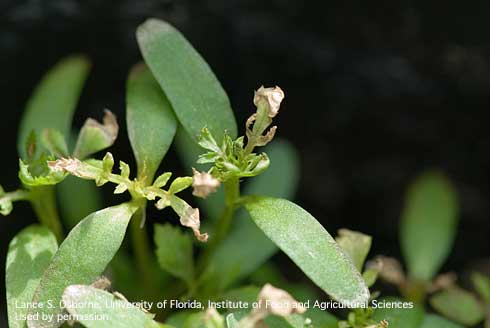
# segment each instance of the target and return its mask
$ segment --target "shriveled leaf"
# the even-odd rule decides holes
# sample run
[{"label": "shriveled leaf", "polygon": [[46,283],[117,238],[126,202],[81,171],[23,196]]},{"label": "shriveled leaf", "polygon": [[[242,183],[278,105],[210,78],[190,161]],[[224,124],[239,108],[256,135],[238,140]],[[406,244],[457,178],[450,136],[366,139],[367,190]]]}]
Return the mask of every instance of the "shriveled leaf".
[{"label": "shriveled leaf", "polygon": [[31,173],[30,166],[21,159],[19,159],[19,172],[18,174],[19,178],[24,185],[31,187],[47,186],[51,185],[55,185],[59,183],[64,180],[67,176],[66,172],[61,172],[49,171],[45,173],[38,175],[34,175]]},{"label": "shriveled leaf", "polygon": [[192,247],[192,241],[189,235],[181,232],[179,228],[168,224],[163,225],[159,224],[154,224],[154,239],[157,247],[156,252],[158,261],[162,269],[179,278],[184,280],[189,285],[191,285],[194,277],[194,269]]},{"label": "shriveled leaf", "polygon": [[471,279],[474,287],[480,296],[485,302],[490,304],[490,276],[486,276],[478,272],[473,272],[471,275]]},{"label": "shriveled leaf", "polygon": [[[378,322],[385,320],[389,323],[388,327],[405,328],[419,328],[422,323],[424,316],[424,312],[422,308],[415,304],[414,303],[413,308],[408,308],[396,307],[392,305],[391,308],[385,307],[379,307],[375,310],[373,314],[372,319]],[[406,301],[400,299],[392,298],[386,298],[378,301],[379,302],[385,302],[395,304],[394,302],[401,304]]]},{"label": "shriveled leaf", "polygon": [[44,129],[41,138],[43,146],[47,149],[54,155],[57,157],[67,157],[69,153],[67,145],[64,137],[61,132],[55,129]]},{"label": "shriveled leaf", "polygon": [[409,274],[414,278],[428,281],[432,279],[446,259],[451,250],[455,236],[457,227],[459,207],[457,195],[452,184],[446,176],[439,172],[426,172],[417,178],[410,187],[406,196],[405,206],[402,216],[400,229],[401,235],[401,248],[407,264]]},{"label": "shriveled leaf", "polygon": [[77,140],[73,156],[80,159],[84,159],[93,154],[109,147],[114,143],[118,135],[119,127],[115,115],[106,109],[102,124],[91,118],[87,119],[81,129]]},{"label": "shriveled leaf", "polygon": [[351,259],[347,257],[336,242],[317,220],[302,208],[287,200],[267,197],[255,197],[246,202],[245,206],[253,220],[262,231],[283,251],[292,259],[313,282],[333,298],[342,303],[352,305],[359,305],[367,302],[370,294],[359,272],[355,267]]},{"label": "shriveled leaf", "polygon": [[362,271],[363,265],[371,247],[372,237],[359,232],[353,231],[346,229],[340,229],[337,236],[336,240],[339,245],[350,257],[353,261],[356,267],[360,271]]},{"label": "shriveled leaf", "polygon": [[71,176],[69,176],[57,186],[57,194],[59,202],[61,217],[65,226],[70,229],[76,225],[82,219],[91,213],[103,208],[103,199],[101,189],[96,186],[92,181],[86,180]]},{"label": "shriveled leaf", "polygon": [[484,316],[484,310],[474,295],[469,292],[457,287],[453,287],[442,291],[434,295],[429,299],[431,306],[444,316],[448,318],[464,325],[469,325],[471,326],[476,324],[483,320]]},{"label": "shriveled leaf", "polygon": [[28,310],[27,306],[30,305],[35,291],[38,286],[44,271],[48,266],[53,256],[58,248],[56,238],[52,232],[46,227],[38,225],[32,225],[24,229],[13,238],[9,245],[6,263],[6,286],[8,317],[9,327],[14,328],[22,328],[26,327],[26,318]]},{"label": "shriveled leaf", "polygon": [[127,104],[126,119],[129,139],[135,156],[138,168],[138,177],[141,179],[147,179],[148,183],[152,182],[154,175],[171,144],[175,134],[177,126],[177,121],[172,111],[170,103],[151,73],[144,64],[138,64],[131,71],[127,83]]},{"label": "shriveled leaf", "polygon": [[426,314],[420,328],[462,328],[464,327],[456,323],[450,321],[440,316],[432,314]]},{"label": "shriveled leaf", "polygon": [[[70,285],[64,291],[62,298],[63,302],[67,305],[66,309],[71,316],[87,328],[132,328],[136,327],[147,328],[155,328],[159,327],[157,323],[152,320],[152,315],[144,312],[127,301],[116,297],[110,293],[90,286],[82,285]],[[80,304],[87,304],[87,306],[76,306]]]},{"label": "shriveled leaf", "polygon": [[[49,128],[53,128],[60,131],[63,136],[68,139],[73,113],[75,109],[83,86],[89,71],[89,61],[83,56],[71,56],[60,61],[48,72],[39,83],[30,98],[20,124],[18,143],[18,151],[21,158],[26,158],[27,154],[25,146],[28,140],[29,135],[34,131],[39,137],[44,129]],[[40,151],[38,146],[36,151],[32,154],[34,158]]]},{"label": "shriveled leaf", "polygon": [[[202,277],[203,283],[207,289],[223,290],[234,282],[245,277],[254,271],[278,250],[277,246],[251,221],[247,211],[239,211],[236,215],[234,226],[228,236],[218,248],[211,258],[205,272]],[[244,194],[255,194],[286,198],[292,198],[297,187],[297,172],[299,171],[298,156],[294,148],[287,141],[277,140],[264,149],[271,159],[271,166],[267,171],[248,182],[244,189]]]},{"label": "shriveled leaf", "polygon": [[[45,315],[45,319],[40,316],[39,320],[32,320],[28,321],[29,328],[36,328],[59,327],[62,323],[57,317],[62,311],[59,305],[64,289],[68,286],[74,284],[91,284],[101,275],[121,245],[130,218],[137,208],[128,202],[120,205],[107,208],[93,213],[85,218],[75,227],[71,231],[59,248],[45,272],[34,295],[33,302],[48,304],[48,300],[53,303],[53,307],[46,307],[42,309],[30,309],[29,314],[41,313]],[[49,315],[54,315],[53,319],[49,320]]]},{"label": "shriveled leaf", "polygon": [[203,127],[207,127],[218,140],[222,139],[225,129],[235,139],[238,130],[228,97],[210,67],[186,39],[171,25],[163,21],[155,19],[150,19],[138,27],[137,38],[140,49],[147,64],[168,98],[177,117],[184,128],[195,141]]}]

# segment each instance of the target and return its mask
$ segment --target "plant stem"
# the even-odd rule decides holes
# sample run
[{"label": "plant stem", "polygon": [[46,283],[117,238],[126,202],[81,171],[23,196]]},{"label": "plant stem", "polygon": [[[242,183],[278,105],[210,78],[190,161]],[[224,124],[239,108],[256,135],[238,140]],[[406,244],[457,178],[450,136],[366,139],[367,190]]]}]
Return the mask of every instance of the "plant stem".
[{"label": "plant stem", "polygon": [[50,229],[54,234],[59,242],[61,242],[63,238],[63,233],[56,204],[55,190],[54,186],[41,186],[37,187],[33,187],[30,191],[30,200],[35,212],[39,219],[41,223]]},{"label": "plant stem", "polygon": [[240,197],[239,180],[238,178],[234,177],[224,183],[225,197],[225,207],[221,215],[216,223],[214,233],[210,240],[208,245],[203,254],[198,265],[199,270],[204,269],[211,255],[226,236],[231,226],[231,222],[237,207],[237,202]]},{"label": "plant stem", "polygon": [[225,207],[222,214],[218,220],[216,226],[215,235],[211,241],[210,245],[218,245],[224,238],[228,232],[230,228],[232,219],[236,208],[236,202],[240,196],[239,183],[239,178],[233,177],[224,183],[225,195]]},{"label": "plant stem", "polygon": [[146,207],[146,200],[144,203],[137,211],[133,216],[130,223],[130,227],[132,239],[132,244],[136,261],[138,268],[143,276],[144,281],[149,283],[153,278],[151,267],[152,269],[152,264],[149,241],[146,233],[146,229],[142,228],[140,224],[144,218]]}]

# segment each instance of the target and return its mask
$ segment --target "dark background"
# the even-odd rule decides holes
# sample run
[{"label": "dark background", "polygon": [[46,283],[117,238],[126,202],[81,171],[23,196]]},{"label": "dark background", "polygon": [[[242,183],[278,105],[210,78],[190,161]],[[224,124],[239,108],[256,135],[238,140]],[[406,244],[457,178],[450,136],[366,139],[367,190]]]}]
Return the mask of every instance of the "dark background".
[{"label": "dark background", "polygon": [[[1,184],[7,191],[17,187],[17,165],[16,136],[21,113],[32,89],[45,71],[63,56],[78,52],[88,54],[94,64],[75,119],[77,127],[89,116],[101,118],[102,109],[107,107],[116,113],[124,125],[124,90],[126,76],[131,65],[141,60],[134,34],[136,26],[151,16],[166,19],[178,27],[209,63],[229,94],[239,122],[243,122],[254,109],[252,102],[253,90],[262,85],[280,85],[287,94],[277,121],[279,126],[278,135],[292,141],[301,155],[301,182],[296,201],[322,221],[330,232],[342,226],[374,235],[373,254],[399,255],[397,224],[406,186],[422,169],[441,168],[451,177],[458,189],[461,201],[461,221],[454,251],[443,269],[461,272],[489,255],[490,213],[490,136],[488,120],[490,81],[489,35],[490,29],[490,1],[381,1],[377,2],[285,0],[251,1],[210,0],[202,1],[153,1],[0,0],[1,136]],[[35,220],[28,204],[16,203],[13,215],[0,218],[0,261],[3,275],[6,249],[9,241],[17,231]],[[123,131],[114,150],[118,158],[132,161],[127,135]],[[167,160],[172,167],[177,158],[171,153]],[[4,283],[0,287],[2,309],[4,304]],[[284,271],[289,270],[291,263],[284,262]],[[280,255],[275,260],[286,261]]]}]

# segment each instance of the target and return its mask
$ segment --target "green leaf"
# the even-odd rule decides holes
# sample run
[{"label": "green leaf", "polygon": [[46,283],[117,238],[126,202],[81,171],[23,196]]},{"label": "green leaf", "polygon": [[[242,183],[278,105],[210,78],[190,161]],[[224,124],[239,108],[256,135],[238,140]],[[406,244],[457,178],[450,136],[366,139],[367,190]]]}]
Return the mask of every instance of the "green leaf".
[{"label": "green leaf", "polygon": [[155,173],[168,150],[176,133],[177,123],[170,104],[149,70],[144,64],[138,64],[131,71],[127,83],[127,104],[126,119],[129,138],[137,162],[139,179],[146,179],[148,183],[152,182]]},{"label": "green leaf", "polygon": [[[376,308],[373,314],[372,319],[379,323],[382,320],[387,320],[389,324],[388,328],[389,327],[402,328],[419,328],[422,323],[424,317],[424,313],[422,308],[417,305],[413,305],[413,308],[406,308],[394,307],[392,304],[392,308],[388,308],[387,306],[381,307]],[[395,298],[386,298],[378,301],[379,302],[387,302],[387,304],[403,303],[405,301]]]},{"label": "green leaf", "polygon": [[471,275],[471,279],[474,287],[480,296],[485,302],[490,304],[490,277],[482,274],[478,272],[473,272]]},{"label": "green leaf", "polygon": [[359,272],[355,267],[351,259],[347,257],[340,247],[330,235],[316,219],[296,204],[283,199],[263,197],[252,197],[245,205],[253,220],[262,231],[283,251],[292,259],[313,282],[333,298],[345,304],[363,304],[367,302],[370,294]]},{"label": "green leaf", "polygon": [[207,127],[220,142],[226,129],[233,139],[237,134],[237,128],[234,116],[227,96],[218,80],[205,61],[179,31],[169,24],[163,21],[155,19],[150,19],[138,27],[137,38],[139,46],[145,61],[167,96],[178,119],[190,136],[196,140],[203,127]]},{"label": "green leaf", "polygon": [[[245,277],[254,271],[276,252],[279,248],[251,221],[247,212],[242,210],[236,214],[234,226],[226,239],[220,245],[212,256],[202,278],[202,285],[209,289],[223,290],[234,282]],[[285,141],[276,140],[265,148],[271,159],[271,166],[266,172],[250,181],[245,185],[244,194],[257,194],[285,198],[292,198],[297,187],[298,179],[297,174],[299,170],[298,155],[292,145]],[[213,211],[217,212],[217,205]]]},{"label": "green leaf", "polygon": [[[83,56],[71,56],[60,61],[46,74],[37,86],[30,98],[20,124],[18,142],[18,151],[21,158],[26,158],[27,153],[25,147],[29,136],[34,130],[37,135],[41,135],[42,130],[49,128],[53,128],[59,130],[64,137],[68,139],[73,113],[77,104],[84,83],[88,74],[90,65],[87,59]],[[39,152],[38,148],[33,155],[34,158]]]},{"label": "green leaf", "polygon": [[[188,174],[192,174],[191,168],[194,167],[201,171],[208,171],[209,165],[196,164],[196,160],[203,151],[181,126],[179,126],[176,134],[175,143],[177,152]],[[210,221],[216,221],[224,207],[224,189],[221,185],[216,192],[211,194],[204,200],[200,198],[196,199],[200,208],[204,210]],[[207,221],[202,224],[206,224]]]},{"label": "green leaf", "polygon": [[476,324],[483,320],[484,316],[484,312],[481,305],[473,294],[458,287],[454,287],[440,292],[432,296],[429,300],[431,306],[446,317],[459,323],[471,326]]},{"label": "green leaf", "polygon": [[298,314],[293,314],[286,317],[282,317],[273,315],[269,315],[268,317],[264,319],[264,321],[268,328],[304,328],[305,326],[305,319],[302,315]]},{"label": "green leaf", "polygon": [[174,194],[186,189],[187,188],[192,185],[193,181],[193,177],[177,177],[172,183],[169,188],[168,192],[172,194]]},{"label": "green leaf", "polygon": [[[80,285],[70,285],[65,290],[62,297],[63,302],[67,305],[66,309],[73,318],[80,318],[80,320],[76,320],[88,328],[132,328],[136,327],[147,328],[153,328],[158,327],[157,323],[152,320],[153,315],[147,314],[127,301],[116,297],[110,293],[90,286]],[[79,306],[79,304],[87,304],[87,306]]]},{"label": "green leaf", "polygon": [[427,281],[431,280],[438,271],[449,254],[451,250],[456,233],[459,208],[457,194],[448,178],[440,172],[426,172],[417,178],[408,190],[401,222],[401,248],[408,267],[409,274],[414,278]]},{"label": "green leaf", "polygon": [[[71,231],[59,248],[45,272],[34,295],[33,302],[47,304],[44,309],[30,309],[29,314],[43,313],[47,318],[43,319],[28,321],[30,328],[40,328],[57,327],[62,323],[57,321],[57,316],[62,313],[59,303],[64,290],[68,286],[74,284],[91,284],[101,275],[121,245],[130,218],[137,208],[129,202],[120,205],[107,208],[91,214],[84,219],[75,227]],[[48,315],[54,315],[53,320],[49,321]],[[49,300],[53,306],[48,308]]]},{"label": "green leaf", "polygon": [[157,258],[160,265],[163,269],[176,277],[184,280],[189,286],[192,284],[194,276],[194,270],[192,246],[192,241],[189,235],[181,232],[179,228],[168,224],[163,225],[159,224],[155,224],[154,227],[155,230],[154,235],[155,243],[157,247],[156,252]]},{"label": "green leaf", "polygon": [[463,326],[462,326],[437,315],[431,314],[426,314],[420,328],[463,328]]},{"label": "green leaf", "polygon": [[[96,186],[93,181],[85,180],[73,176],[69,176],[57,186],[57,194],[61,213],[61,217],[65,226],[70,229],[76,225],[81,219],[103,207],[103,199],[101,189]],[[74,193],[76,193],[76,198],[74,197]]]},{"label": "green leaf", "polygon": [[6,263],[6,285],[8,316],[9,327],[14,328],[26,327],[27,305],[30,305],[35,291],[43,273],[48,266],[53,256],[58,248],[56,238],[47,227],[36,225],[32,225],[24,229],[13,238],[9,245]]},{"label": "green leaf", "polygon": [[61,132],[55,129],[44,129],[41,137],[43,146],[47,149],[54,155],[57,157],[67,157],[69,153],[67,145],[64,137]]},{"label": "green leaf", "polygon": [[353,231],[346,229],[340,229],[337,236],[336,240],[339,245],[350,257],[353,261],[356,267],[360,271],[362,271],[363,265],[371,247],[372,237],[359,232]]},{"label": "green leaf", "polygon": [[87,119],[82,127],[78,136],[73,156],[79,159],[84,159],[97,152],[112,146],[117,137],[119,128],[115,115],[110,112],[106,109],[102,124],[91,118]]}]

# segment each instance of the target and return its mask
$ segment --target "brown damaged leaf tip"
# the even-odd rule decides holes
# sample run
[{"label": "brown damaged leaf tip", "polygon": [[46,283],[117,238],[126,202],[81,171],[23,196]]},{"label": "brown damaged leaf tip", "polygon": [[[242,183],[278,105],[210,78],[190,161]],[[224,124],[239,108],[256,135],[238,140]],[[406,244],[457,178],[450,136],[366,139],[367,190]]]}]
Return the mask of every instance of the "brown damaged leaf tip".
[{"label": "brown damaged leaf tip", "polygon": [[206,198],[210,194],[215,192],[218,188],[220,184],[219,180],[215,178],[210,174],[206,172],[200,172],[193,168],[193,181],[192,185],[193,189],[193,195],[202,198]]},{"label": "brown damaged leaf tip", "polygon": [[262,86],[255,92],[253,101],[256,106],[258,106],[265,102],[267,106],[268,110],[268,116],[271,118],[275,117],[278,114],[281,103],[284,98],[284,93],[281,88],[277,86],[270,88],[265,88]]},{"label": "brown damaged leaf tip", "polygon": [[209,237],[207,233],[201,233],[200,230],[200,217],[199,210],[200,209],[196,208],[189,207],[186,211],[184,215],[180,217],[180,222],[183,226],[188,227],[192,229],[195,236],[199,241],[203,242],[207,242],[208,238]]}]

